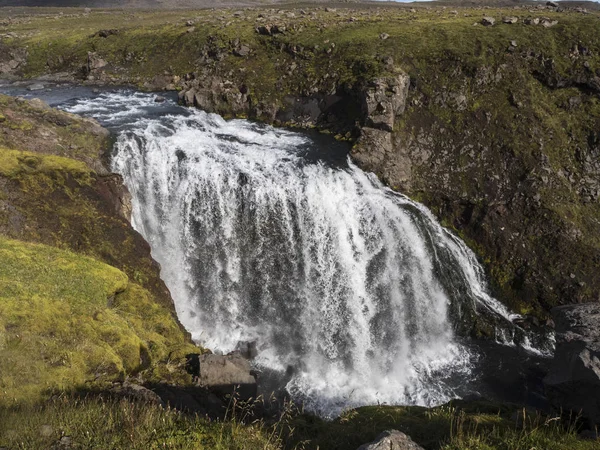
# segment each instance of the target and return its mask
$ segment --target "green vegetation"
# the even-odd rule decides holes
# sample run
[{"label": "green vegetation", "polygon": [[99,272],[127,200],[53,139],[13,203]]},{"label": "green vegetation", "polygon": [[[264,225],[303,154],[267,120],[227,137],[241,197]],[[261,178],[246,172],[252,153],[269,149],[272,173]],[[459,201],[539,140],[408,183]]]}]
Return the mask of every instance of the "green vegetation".
[{"label": "green vegetation", "polygon": [[6,446],[11,449],[46,449],[66,441],[74,448],[105,450],[135,449],[140,450],[162,449],[195,450],[275,450],[280,448],[277,436],[266,431],[259,423],[245,425],[235,420],[212,422],[202,418],[187,416],[176,411],[145,403],[136,403],[126,400],[103,400],[99,398],[78,399],[61,397],[39,407],[23,406],[11,409],[0,409],[0,446]]},{"label": "green vegetation", "polygon": [[147,403],[89,397],[81,399],[75,397],[61,396],[40,406],[20,406],[12,409],[0,408],[0,445],[26,449],[47,448],[65,435],[76,448],[103,449],[131,448],[136,449],[170,448],[177,449],[239,449],[354,450],[362,444],[371,441],[385,429],[395,429],[405,432],[416,442],[427,450],[592,450],[598,448],[595,442],[577,438],[576,420],[561,421],[558,417],[546,416],[508,405],[500,406],[483,402],[456,402],[435,408],[375,406],[349,410],[333,421],[325,421],[314,416],[300,413],[291,406],[273,423],[249,419],[248,408],[239,410],[223,422],[212,422]]},{"label": "green vegetation", "polygon": [[409,435],[416,442],[427,450],[529,450],[533,449],[556,450],[590,450],[598,448],[598,443],[578,439],[574,420],[563,424],[559,417],[548,417],[509,405],[500,406],[484,402],[457,402],[430,409],[419,407],[370,406],[348,411],[332,422],[326,422],[315,417],[303,415],[293,418],[289,424],[292,432],[288,446],[307,449],[354,450],[363,443],[372,441],[383,430],[396,429]]},{"label": "green vegetation", "polygon": [[29,244],[0,237],[0,313],[0,381],[1,403],[6,404],[39,401],[43,396],[57,390],[88,389],[99,386],[104,382],[123,379],[127,375],[143,372],[147,379],[155,379],[154,373],[167,380],[169,368],[159,367],[169,361],[175,370],[186,353],[197,352],[197,348],[186,342],[182,332],[168,311],[151,301],[148,292],[130,282],[123,272],[100,262],[69,252],[42,245]]},{"label": "green vegetation", "polygon": [[42,155],[31,152],[12,150],[0,147],[0,175],[12,179],[18,179],[22,180],[29,176],[33,176],[39,179],[44,176],[59,177],[67,175],[78,181],[78,183],[90,185],[91,181],[91,170],[82,162],[67,158],[51,155]]}]

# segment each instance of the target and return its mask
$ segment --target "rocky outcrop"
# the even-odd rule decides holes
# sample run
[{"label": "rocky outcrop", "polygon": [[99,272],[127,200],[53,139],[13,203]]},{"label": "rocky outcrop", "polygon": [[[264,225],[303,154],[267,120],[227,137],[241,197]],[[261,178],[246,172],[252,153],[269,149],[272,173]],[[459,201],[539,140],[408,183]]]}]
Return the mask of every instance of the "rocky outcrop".
[{"label": "rocky outcrop", "polygon": [[[396,154],[393,131],[397,118],[403,114],[406,108],[410,82],[410,77],[397,69],[399,73],[393,77],[378,78],[369,83],[360,93],[363,126],[359,136],[352,150],[353,159],[357,162],[366,170],[381,174],[381,169],[388,161],[393,160],[392,155]],[[385,169],[394,173],[388,177],[407,181],[410,177],[410,161],[405,161],[401,159],[396,159]]]},{"label": "rocky outcrop", "polygon": [[380,434],[373,442],[366,444],[360,446],[357,450],[423,450],[423,448],[414,442],[410,437],[403,433],[396,430],[388,430]]},{"label": "rocky outcrop", "polygon": [[12,48],[5,45],[0,40],[0,75],[5,76],[12,75],[20,69],[26,62],[28,53],[26,49],[22,48]]},{"label": "rocky outcrop", "polygon": [[405,111],[410,80],[409,76],[404,73],[399,73],[397,76],[378,78],[371,81],[361,93],[361,100],[363,113],[365,120],[365,126],[389,131],[393,131],[395,121],[397,116],[401,115]]},{"label": "rocky outcrop", "polygon": [[587,303],[589,304],[563,306],[556,308],[552,311],[556,327],[557,344],[553,362],[550,371],[544,380],[545,385],[548,396],[552,403],[558,410],[571,411],[576,415],[580,414],[589,421],[592,426],[600,424],[600,303]]}]

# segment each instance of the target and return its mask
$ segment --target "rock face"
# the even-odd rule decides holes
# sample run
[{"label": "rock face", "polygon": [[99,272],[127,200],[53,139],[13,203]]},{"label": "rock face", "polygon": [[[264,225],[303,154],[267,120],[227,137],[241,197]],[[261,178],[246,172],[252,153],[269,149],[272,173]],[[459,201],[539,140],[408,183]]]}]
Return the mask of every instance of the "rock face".
[{"label": "rock face", "polygon": [[17,71],[22,65],[26,62],[28,54],[26,49],[20,48],[11,48],[5,45],[0,41],[0,74],[5,75],[10,75]]},{"label": "rock face", "polygon": [[548,396],[555,407],[559,409],[572,411],[576,414],[580,413],[594,425],[600,423],[600,303],[589,303],[580,305],[572,305],[557,307],[552,312],[556,326],[557,338],[557,345],[552,367],[544,382]]},{"label": "rock face", "polygon": [[380,434],[375,441],[360,446],[357,450],[423,450],[423,448],[415,443],[410,437],[403,433],[396,430],[388,430]]},{"label": "rock face", "polygon": [[406,107],[406,102],[410,80],[409,76],[404,73],[401,73],[393,77],[378,78],[372,81],[362,93],[362,108],[365,120],[367,126],[392,131],[396,117],[402,114]]}]

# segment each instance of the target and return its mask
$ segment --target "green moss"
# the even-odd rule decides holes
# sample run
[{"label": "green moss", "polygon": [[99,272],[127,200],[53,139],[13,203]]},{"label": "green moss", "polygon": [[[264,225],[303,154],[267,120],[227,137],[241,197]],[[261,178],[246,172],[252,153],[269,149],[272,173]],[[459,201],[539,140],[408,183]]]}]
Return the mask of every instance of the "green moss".
[{"label": "green moss", "polygon": [[31,152],[26,152],[7,149],[0,146],[0,175],[13,179],[22,179],[28,176],[63,176],[68,175],[72,177],[82,184],[89,184],[91,181],[91,175],[92,171],[83,163],[72,159],[51,155],[42,155]]},{"label": "green moss", "polygon": [[[143,369],[143,363],[153,371],[169,357],[170,353],[182,349],[189,352],[194,350],[168,311],[151,302],[149,294],[138,286],[130,284],[127,276],[121,271],[92,259],[47,246],[29,244],[0,237],[0,379],[1,403],[6,404],[37,401],[51,391],[93,387],[99,383],[118,379]],[[146,362],[141,361],[143,356],[151,360]],[[141,355],[142,350],[150,356]]]}]

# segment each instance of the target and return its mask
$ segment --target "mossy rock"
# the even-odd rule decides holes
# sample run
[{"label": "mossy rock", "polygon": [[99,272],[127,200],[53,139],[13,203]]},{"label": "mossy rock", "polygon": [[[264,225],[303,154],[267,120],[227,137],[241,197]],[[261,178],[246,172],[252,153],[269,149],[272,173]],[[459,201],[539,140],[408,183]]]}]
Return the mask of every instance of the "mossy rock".
[{"label": "mossy rock", "polygon": [[175,353],[200,351],[190,344],[169,311],[152,302],[148,292],[129,281],[128,277],[118,269],[92,259],[67,251],[43,245],[26,243],[0,237],[0,377],[1,402],[5,404],[38,401],[55,390],[89,389],[104,382],[120,380],[127,376],[145,370],[149,377]]}]

